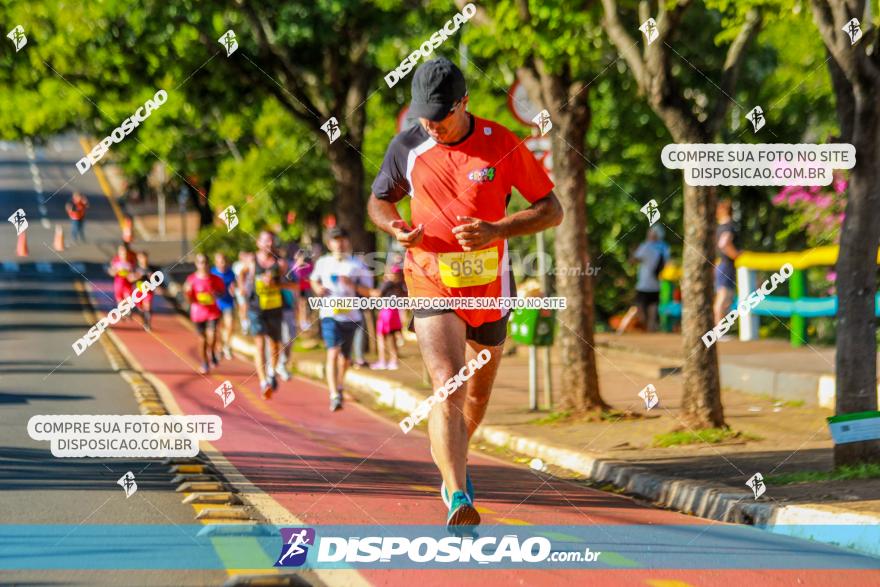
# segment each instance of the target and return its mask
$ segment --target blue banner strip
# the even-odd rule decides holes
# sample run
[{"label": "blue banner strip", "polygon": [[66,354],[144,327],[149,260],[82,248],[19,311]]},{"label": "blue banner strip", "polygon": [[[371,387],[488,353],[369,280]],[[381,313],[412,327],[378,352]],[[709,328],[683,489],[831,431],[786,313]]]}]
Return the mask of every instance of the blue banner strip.
[{"label": "blue banner strip", "polygon": [[508,568],[651,569],[880,569],[880,559],[797,538],[821,532],[842,546],[865,539],[880,542],[880,527],[855,525],[819,526],[775,526],[772,534],[754,527],[719,524],[691,525],[519,526],[486,526],[457,538],[441,526],[322,526],[295,528],[267,525],[0,525],[0,570],[52,569],[97,570],[228,569],[218,552],[235,553],[235,568],[270,568],[274,565],[294,568],[423,569]]}]

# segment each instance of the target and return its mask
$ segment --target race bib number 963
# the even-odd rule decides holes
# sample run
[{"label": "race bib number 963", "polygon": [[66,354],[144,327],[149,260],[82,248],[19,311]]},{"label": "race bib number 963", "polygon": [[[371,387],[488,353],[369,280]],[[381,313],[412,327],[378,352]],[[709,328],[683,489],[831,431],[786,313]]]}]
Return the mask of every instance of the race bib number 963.
[{"label": "race bib number 963", "polygon": [[498,267],[498,252],[496,246],[482,251],[442,253],[438,254],[441,282],[448,287],[468,287],[488,284],[496,280]]}]

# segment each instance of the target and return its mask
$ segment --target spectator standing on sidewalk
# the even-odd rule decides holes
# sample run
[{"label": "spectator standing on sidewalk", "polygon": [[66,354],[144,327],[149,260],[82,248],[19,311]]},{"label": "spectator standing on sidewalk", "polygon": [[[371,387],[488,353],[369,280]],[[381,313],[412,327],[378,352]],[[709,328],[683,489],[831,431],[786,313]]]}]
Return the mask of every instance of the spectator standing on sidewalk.
[{"label": "spectator standing on sidewalk", "polygon": [[[396,335],[403,329],[399,309],[395,307],[388,307],[379,310],[376,322],[376,333],[378,361],[370,365],[370,369],[383,370],[398,370],[398,353],[396,341]],[[407,294],[401,266],[393,265],[388,267],[382,284],[377,294],[383,298],[405,298]]]},{"label": "spectator standing on sidewalk", "polygon": [[[734,260],[739,256],[740,252],[737,246],[737,231],[731,216],[732,209],[730,200],[724,199],[718,202],[716,208],[717,227],[716,232],[716,241],[717,251],[720,261],[715,268],[715,282],[716,294],[713,306],[715,324],[719,323],[729,311],[736,293],[736,271]],[[725,335],[718,341],[729,340],[729,336]]]},{"label": "spectator standing on sidewalk", "polygon": [[84,227],[85,216],[89,205],[87,199],[79,192],[74,192],[71,199],[65,206],[68,215],[71,221],[71,241],[85,242]]},{"label": "spectator standing on sidewalk", "polygon": [[648,332],[653,332],[657,330],[660,283],[659,276],[669,259],[670,255],[669,247],[665,240],[665,229],[658,224],[649,228],[646,240],[642,242],[633,254],[632,259],[639,262],[638,276],[636,286],[636,305],[640,320]]}]

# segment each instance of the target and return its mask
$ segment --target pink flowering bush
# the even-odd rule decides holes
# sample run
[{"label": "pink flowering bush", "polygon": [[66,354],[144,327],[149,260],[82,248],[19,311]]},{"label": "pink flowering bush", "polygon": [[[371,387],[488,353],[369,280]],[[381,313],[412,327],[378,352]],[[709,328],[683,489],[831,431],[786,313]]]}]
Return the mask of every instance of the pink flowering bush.
[{"label": "pink flowering bush", "polygon": [[[785,223],[785,229],[778,235],[782,241],[793,235],[802,234],[806,236],[807,245],[813,247],[839,244],[840,233],[845,215],[847,181],[842,175],[836,174],[830,186],[786,186],[772,198],[773,204],[789,211]],[[832,267],[814,269],[822,272],[820,280],[812,279],[808,280],[819,295],[835,295],[834,284],[836,280],[836,273]]]},{"label": "pink flowering bush", "polygon": [[783,240],[794,234],[805,234],[810,247],[838,244],[846,203],[847,180],[839,175],[835,175],[831,185],[827,187],[819,186],[786,186],[772,198],[773,205],[784,208],[790,211],[787,217],[785,230],[779,235]]}]

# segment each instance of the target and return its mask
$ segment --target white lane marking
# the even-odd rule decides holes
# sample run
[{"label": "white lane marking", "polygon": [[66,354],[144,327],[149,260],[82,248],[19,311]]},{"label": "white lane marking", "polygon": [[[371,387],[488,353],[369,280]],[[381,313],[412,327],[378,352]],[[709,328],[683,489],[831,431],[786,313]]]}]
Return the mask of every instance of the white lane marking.
[{"label": "white lane marking", "polygon": [[38,272],[43,273],[50,273],[53,271],[53,267],[51,263],[45,262],[36,262],[35,266]]}]

